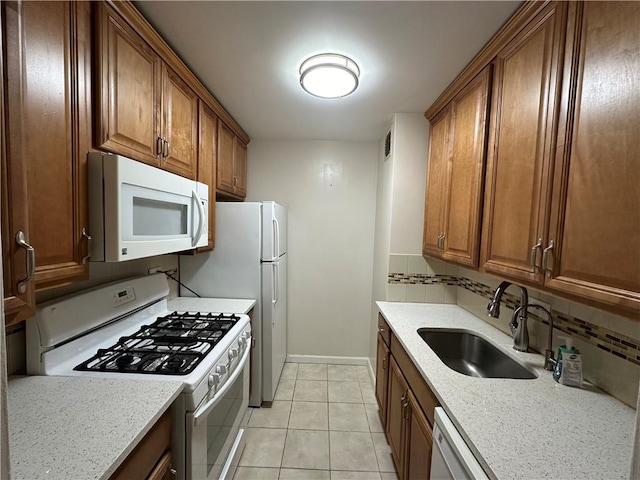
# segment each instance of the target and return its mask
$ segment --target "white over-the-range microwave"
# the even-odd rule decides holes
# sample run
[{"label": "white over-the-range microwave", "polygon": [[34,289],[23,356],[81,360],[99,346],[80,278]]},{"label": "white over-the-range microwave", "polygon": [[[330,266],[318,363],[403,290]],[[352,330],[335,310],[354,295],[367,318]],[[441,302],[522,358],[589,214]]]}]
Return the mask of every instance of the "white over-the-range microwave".
[{"label": "white over-the-range microwave", "polygon": [[90,251],[90,261],[117,262],[188,250],[208,244],[208,185],[120,156],[92,151],[88,156],[88,188],[91,242]]}]

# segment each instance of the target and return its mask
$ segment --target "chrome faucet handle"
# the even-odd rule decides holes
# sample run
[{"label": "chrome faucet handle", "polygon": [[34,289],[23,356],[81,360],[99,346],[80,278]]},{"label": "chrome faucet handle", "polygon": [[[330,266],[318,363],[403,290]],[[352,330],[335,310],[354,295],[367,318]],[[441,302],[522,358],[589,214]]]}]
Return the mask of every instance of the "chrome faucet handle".
[{"label": "chrome faucet handle", "polygon": [[557,363],[557,359],[554,358],[554,354],[553,350],[546,349],[545,354],[545,358],[544,369],[549,371],[553,371]]}]

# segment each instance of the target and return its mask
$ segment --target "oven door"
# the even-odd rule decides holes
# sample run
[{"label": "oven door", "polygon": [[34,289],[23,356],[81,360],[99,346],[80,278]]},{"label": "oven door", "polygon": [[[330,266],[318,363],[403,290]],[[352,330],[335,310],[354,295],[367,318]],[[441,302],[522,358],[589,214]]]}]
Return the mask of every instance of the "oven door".
[{"label": "oven door", "polygon": [[187,412],[186,423],[187,478],[193,480],[232,479],[244,447],[244,430],[240,426],[248,406],[249,390],[249,356],[251,348],[245,348],[243,353],[231,375],[217,392],[212,391],[193,412]]}]

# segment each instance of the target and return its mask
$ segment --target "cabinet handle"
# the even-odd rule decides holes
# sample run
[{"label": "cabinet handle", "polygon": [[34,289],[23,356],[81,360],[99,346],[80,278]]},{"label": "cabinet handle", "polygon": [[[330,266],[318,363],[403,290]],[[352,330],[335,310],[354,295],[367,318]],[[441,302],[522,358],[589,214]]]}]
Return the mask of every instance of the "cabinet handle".
[{"label": "cabinet handle", "polygon": [[164,144],[164,140],[160,137],[157,138],[156,147],[156,151],[157,151],[156,155],[163,156]]},{"label": "cabinet handle", "polygon": [[405,419],[409,418],[408,417],[408,408],[407,410],[408,405],[408,401],[406,395],[406,394],[401,397],[401,399],[402,417]]},{"label": "cabinet handle", "polygon": [[549,253],[553,250],[554,245],[554,241],[552,239],[549,243],[548,247],[543,250],[542,264],[542,268],[545,273],[546,273],[547,277],[551,278],[553,272],[547,267],[548,261],[548,257]]},{"label": "cabinet handle", "polygon": [[171,146],[169,142],[166,142],[167,148],[167,152],[166,156],[167,158],[171,156]]},{"label": "cabinet handle", "polygon": [[169,471],[170,473],[173,477],[174,478],[178,477],[177,476],[177,472],[176,469],[172,468],[171,467]]},{"label": "cabinet handle", "polygon": [[17,287],[19,293],[23,294],[26,292],[28,284],[33,278],[35,274],[35,251],[33,247],[26,242],[25,236],[23,231],[18,231],[15,236],[15,240],[18,245],[26,250],[26,254],[27,276],[23,281],[18,282]]},{"label": "cabinet handle", "polygon": [[86,232],[86,228],[83,227],[82,232],[82,239],[86,239],[87,247],[87,255],[83,257],[81,261],[83,263],[81,264],[86,264],[91,256],[91,245],[92,237]]},{"label": "cabinet handle", "polygon": [[162,140],[163,140],[162,156],[165,158],[167,158],[168,154],[168,144],[167,140],[163,138]]},{"label": "cabinet handle", "polygon": [[534,273],[538,273],[539,269],[538,265],[537,264],[537,252],[542,246],[542,238],[539,238],[537,243],[532,247],[530,257],[530,263],[534,268]]},{"label": "cabinet handle", "polygon": [[385,331],[383,327],[381,326],[379,326],[378,329],[379,333],[384,334],[384,330]]},{"label": "cabinet handle", "polygon": [[382,362],[382,369],[385,370],[386,370],[386,357],[383,357]]},{"label": "cabinet handle", "polygon": [[444,233],[440,233],[442,234],[438,235],[438,240],[437,245],[442,251],[444,248],[444,241],[446,236]]}]

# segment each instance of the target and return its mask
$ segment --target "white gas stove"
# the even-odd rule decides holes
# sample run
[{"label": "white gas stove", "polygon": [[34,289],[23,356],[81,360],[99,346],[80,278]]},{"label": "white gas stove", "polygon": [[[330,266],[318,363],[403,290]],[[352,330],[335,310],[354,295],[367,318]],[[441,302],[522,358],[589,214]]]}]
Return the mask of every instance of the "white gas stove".
[{"label": "white gas stove", "polygon": [[178,479],[206,480],[232,477],[244,444],[240,424],[248,404],[250,335],[249,317],[243,314],[184,312],[168,311],[166,296],[170,292],[164,273],[114,283],[47,303],[39,307],[36,316],[27,322],[27,371],[33,375],[123,377],[144,380],[158,379],[182,382],[184,391],[173,407],[173,447],[174,467]]}]

